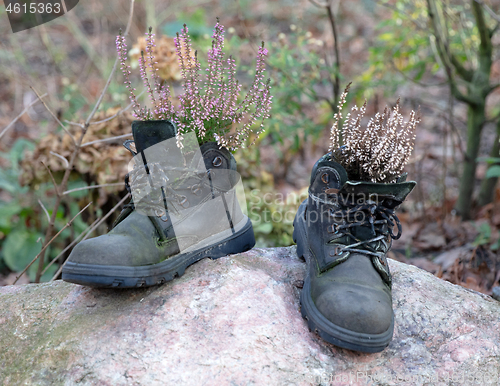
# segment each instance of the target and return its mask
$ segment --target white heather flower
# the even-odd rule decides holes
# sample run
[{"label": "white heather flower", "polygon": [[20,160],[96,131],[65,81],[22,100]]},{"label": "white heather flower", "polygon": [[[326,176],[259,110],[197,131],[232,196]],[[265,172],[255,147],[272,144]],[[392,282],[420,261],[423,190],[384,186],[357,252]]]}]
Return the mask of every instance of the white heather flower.
[{"label": "white heather flower", "polygon": [[[365,129],[361,129],[361,122],[366,112],[366,100],[361,108],[354,105],[342,123],[342,108],[345,103],[350,83],[340,97],[338,111],[334,116],[334,123],[331,129],[330,140],[331,138],[330,150],[347,171],[350,179],[383,183],[395,182],[396,178],[400,176],[411,155],[414,145],[416,127],[420,120],[419,113],[411,111],[409,120],[405,122],[403,116],[400,112],[400,100],[398,99],[392,111],[386,107],[382,113],[378,113],[370,119]],[[340,146],[340,135],[341,131],[343,135],[343,152],[335,152]]]}]

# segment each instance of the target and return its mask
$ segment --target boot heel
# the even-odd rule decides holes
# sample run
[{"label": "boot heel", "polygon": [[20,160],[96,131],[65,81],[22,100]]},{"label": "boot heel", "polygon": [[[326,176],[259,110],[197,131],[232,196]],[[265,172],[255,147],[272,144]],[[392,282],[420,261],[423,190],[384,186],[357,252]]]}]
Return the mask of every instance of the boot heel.
[{"label": "boot heel", "polygon": [[256,242],[252,225],[249,219],[246,227],[239,232],[242,232],[230,240],[216,247],[211,249],[208,253],[208,257],[215,260],[224,256],[234,254],[245,252],[253,248]]}]

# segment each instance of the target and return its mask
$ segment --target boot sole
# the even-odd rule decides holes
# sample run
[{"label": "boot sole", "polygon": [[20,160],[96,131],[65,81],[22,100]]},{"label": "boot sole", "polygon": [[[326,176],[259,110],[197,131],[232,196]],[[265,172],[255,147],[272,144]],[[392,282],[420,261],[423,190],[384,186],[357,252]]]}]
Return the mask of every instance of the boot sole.
[{"label": "boot sole", "polygon": [[73,283],[99,288],[127,288],[146,287],[160,285],[184,274],[186,268],[200,260],[206,258],[214,260],[227,255],[245,252],[253,248],[255,244],[255,238],[251,221],[247,218],[245,225],[237,232],[223,241],[195,251],[179,254],[171,257],[162,262],[147,266],[130,267],[124,266],[110,266],[96,265],[67,262],[62,270],[62,280]]},{"label": "boot sole", "polygon": [[339,347],[361,352],[374,353],[382,351],[387,347],[392,339],[394,326],[394,315],[392,315],[392,320],[390,328],[386,332],[379,334],[369,334],[352,331],[336,325],[330,321],[317,309],[311,296],[309,272],[311,258],[309,252],[306,229],[302,215],[304,211],[306,201],[301,204],[294,220],[293,227],[294,225],[293,239],[297,246],[297,255],[306,261],[308,268],[303,288],[300,295],[301,315],[307,321],[309,330],[313,331],[325,341]]}]

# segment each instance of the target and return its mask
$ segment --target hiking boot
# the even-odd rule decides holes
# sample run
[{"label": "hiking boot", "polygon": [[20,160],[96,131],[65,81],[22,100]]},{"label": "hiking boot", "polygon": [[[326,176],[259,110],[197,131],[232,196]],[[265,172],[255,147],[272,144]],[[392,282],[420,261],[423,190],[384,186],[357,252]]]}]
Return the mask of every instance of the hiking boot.
[{"label": "hiking boot", "polygon": [[[310,330],[316,332],[323,340],[340,347],[363,352],[378,352],[383,350],[392,339],[394,324],[391,290],[391,276],[386,256],[394,239],[401,237],[401,226],[394,209],[402,203],[415,186],[415,182],[405,182],[406,174],[399,177],[395,183],[379,183],[356,181],[349,181],[346,171],[330,153],[321,158],[313,168],[308,197],[300,206],[295,218],[293,238],[297,245],[297,254],[306,260],[308,269],[300,299],[302,316],[307,320]],[[397,225],[397,234],[392,232]]]},{"label": "hiking boot", "polygon": [[[234,192],[239,176],[236,172],[236,162],[230,152],[211,141],[198,147],[195,136],[196,150],[183,152],[176,146],[175,127],[168,121],[135,121],[132,125],[134,141],[126,141],[124,145],[134,156],[132,169],[125,178],[127,188],[134,198],[125,206],[108,234],[80,242],[72,251],[62,270],[62,280],[95,287],[115,287],[124,288],[150,286],[164,283],[182,275],[188,266],[206,257],[216,259],[226,255],[247,251],[254,246],[255,240],[251,222],[242,212]],[[161,147],[166,143],[174,144],[173,146]]]}]

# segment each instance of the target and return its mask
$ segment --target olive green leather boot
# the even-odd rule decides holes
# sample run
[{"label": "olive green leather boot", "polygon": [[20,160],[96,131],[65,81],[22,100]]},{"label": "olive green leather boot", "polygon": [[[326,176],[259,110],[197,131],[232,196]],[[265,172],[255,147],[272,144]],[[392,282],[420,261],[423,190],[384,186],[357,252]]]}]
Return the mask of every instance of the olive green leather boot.
[{"label": "olive green leather boot", "polygon": [[[386,256],[394,239],[398,239],[401,234],[401,226],[394,209],[402,203],[415,186],[416,182],[405,182],[406,174],[398,178],[396,183],[378,183],[349,181],[345,170],[329,153],[320,159],[313,168],[308,198],[300,206],[294,221],[294,239],[297,244],[297,255],[306,259],[308,270],[300,298],[302,315],[308,322],[308,327],[326,341],[340,347],[363,352],[378,352],[383,350],[392,339],[394,324],[391,291],[391,277]],[[392,232],[397,225],[397,234]]]},{"label": "olive green leather boot", "polygon": [[[148,151],[154,146],[175,137],[175,128],[169,121],[135,121],[132,126],[135,150],[129,140],[123,145],[134,154],[135,167],[126,177],[126,186],[135,199],[126,205],[108,234],[80,242],[72,251],[62,271],[62,278],[66,281],[96,287],[118,287],[123,288],[147,286],[161,284],[183,274],[186,267],[206,257],[214,259],[230,254],[243,252],[252,248],[255,242],[251,221],[242,212],[233,190],[236,183],[236,162],[230,152],[211,142],[196,147],[199,157],[186,161],[177,146],[170,147],[160,159],[149,156]],[[150,182],[159,176],[169,183],[160,188]],[[151,197],[160,199],[163,204],[149,207],[143,202],[154,201]],[[144,186],[138,190],[148,192],[143,197],[133,195],[141,185],[141,179]],[[148,182],[153,188],[148,190]]]}]

